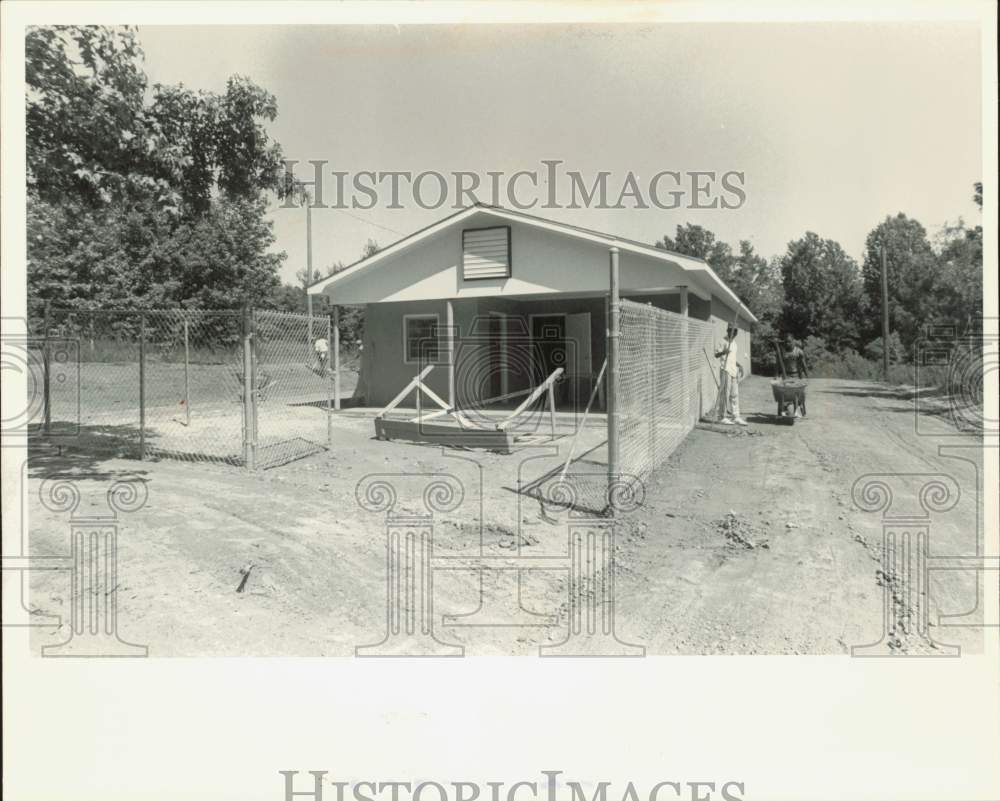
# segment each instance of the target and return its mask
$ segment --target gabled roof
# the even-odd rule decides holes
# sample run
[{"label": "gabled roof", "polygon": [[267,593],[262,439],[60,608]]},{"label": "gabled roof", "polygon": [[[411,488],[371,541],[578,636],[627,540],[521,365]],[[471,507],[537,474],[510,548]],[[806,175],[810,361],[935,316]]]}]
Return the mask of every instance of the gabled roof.
[{"label": "gabled roof", "polygon": [[309,285],[306,290],[311,294],[321,294],[328,288],[377,266],[380,262],[405,250],[451,226],[456,225],[471,216],[483,213],[499,218],[557,232],[582,240],[589,241],[673,263],[685,271],[702,274],[717,293],[736,307],[742,317],[756,323],[758,318],[739,300],[737,295],[724,283],[705,260],[699,258],[676,253],[641,242],[500,207],[477,203],[433,223],[393,243],[369,257],[360,260],[335,273]]}]

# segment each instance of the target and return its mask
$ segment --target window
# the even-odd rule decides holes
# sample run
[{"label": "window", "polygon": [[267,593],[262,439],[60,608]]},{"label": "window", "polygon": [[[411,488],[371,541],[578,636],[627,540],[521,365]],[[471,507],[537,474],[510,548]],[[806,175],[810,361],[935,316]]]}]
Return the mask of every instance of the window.
[{"label": "window", "polygon": [[404,359],[406,363],[421,363],[425,364],[438,362],[440,357],[439,326],[438,315],[404,315]]},{"label": "window", "polygon": [[507,278],[511,276],[511,264],[510,253],[511,235],[509,226],[462,230],[463,258],[463,280],[473,280]]}]

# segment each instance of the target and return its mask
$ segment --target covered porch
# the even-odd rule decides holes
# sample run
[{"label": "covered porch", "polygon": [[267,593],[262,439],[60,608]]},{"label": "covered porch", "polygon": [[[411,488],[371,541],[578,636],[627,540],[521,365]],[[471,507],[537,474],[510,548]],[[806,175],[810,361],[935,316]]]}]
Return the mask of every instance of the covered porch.
[{"label": "covered porch", "polygon": [[[528,392],[562,368],[555,382],[555,400],[558,411],[582,412],[590,401],[593,412],[606,410],[606,399],[600,375],[607,356],[607,297],[596,293],[484,297],[367,304],[362,365],[356,395],[367,406],[387,405],[407,383],[427,365],[435,367],[426,377],[427,386],[457,408],[469,410],[514,408]],[[709,319],[710,303],[681,287],[623,291],[621,297],[702,320]],[[412,409],[417,403],[415,392],[399,403]]]}]

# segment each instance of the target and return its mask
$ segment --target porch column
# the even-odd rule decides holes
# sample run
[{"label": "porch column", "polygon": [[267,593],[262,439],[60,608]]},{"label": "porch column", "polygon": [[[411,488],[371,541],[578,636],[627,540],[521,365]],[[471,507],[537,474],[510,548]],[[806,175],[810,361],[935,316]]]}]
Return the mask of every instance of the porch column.
[{"label": "porch column", "polygon": [[448,403],[453,409],[456,408],[455,375],[454,325],[454,314],[453,303],[450,299],[446,301],[446,317],[445,321],[446,335],[447,368],[448,382]]},{"label": "porch column", "polygon": [[690,418],[692,405],[691,391],[692,383],[690,376],[691,341],[688,321],[689,315],[688,286],[678,286],[679,293],[680,315],[684,317],[682,335],[681,371],[682,379],[682,392],[684,400],[684,412],[686,420]]},{"label": "porch column", "polygon": [[607,349],[607,410],[608,474],[609,506],[611,493],[619,482],[619,431],[617,418],[618,410],[617,390],[618,386],[620,321],[619,270],[619,251],[617,247],[611,247],[609,251],[609,279]]}]

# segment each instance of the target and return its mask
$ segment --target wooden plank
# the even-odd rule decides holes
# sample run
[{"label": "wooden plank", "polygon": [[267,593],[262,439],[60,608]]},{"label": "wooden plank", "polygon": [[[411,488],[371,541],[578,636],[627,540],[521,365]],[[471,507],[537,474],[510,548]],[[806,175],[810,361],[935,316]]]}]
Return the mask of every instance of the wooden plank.
[{"label": "wooden plank", "polygon": [[424,414],[413,419],[412,422],[417,423],[425,422],[425,421],[433,419],[449,414],[452,410],[448,409],[439,409],[425,414]]},{"label": "wooden plank", "polygon": [[434,365],[428,365],[404,387],[390,403],[379,412],[378,417],[383,416],[396,407],[411,391],[420,386],[422,379],[433,369]]},{"label": "wooden plank", "polygon": [[453,425],[437,423],[419,423],[412,420],[400,420],[375,418],[376,437],[380,440],[399,440],[456,447],[480,448],[506,454],[513,453],[514,438],[510,433],[501,431],[481,430],[469,431]]},{"label": "wooden plank", "polygon": [[449,410],[453,407],[435,393],[420,380],[419,386],[428,397],[439,405],[443,409]]},{"label": "wooden plank", "polygon": [[523,402],[506,418],[497,425],[498,430],[503,430],[509,425],[529,406],[565,371],[560,367],[555,370],[548,378],[531,393],[527,399]]}]

